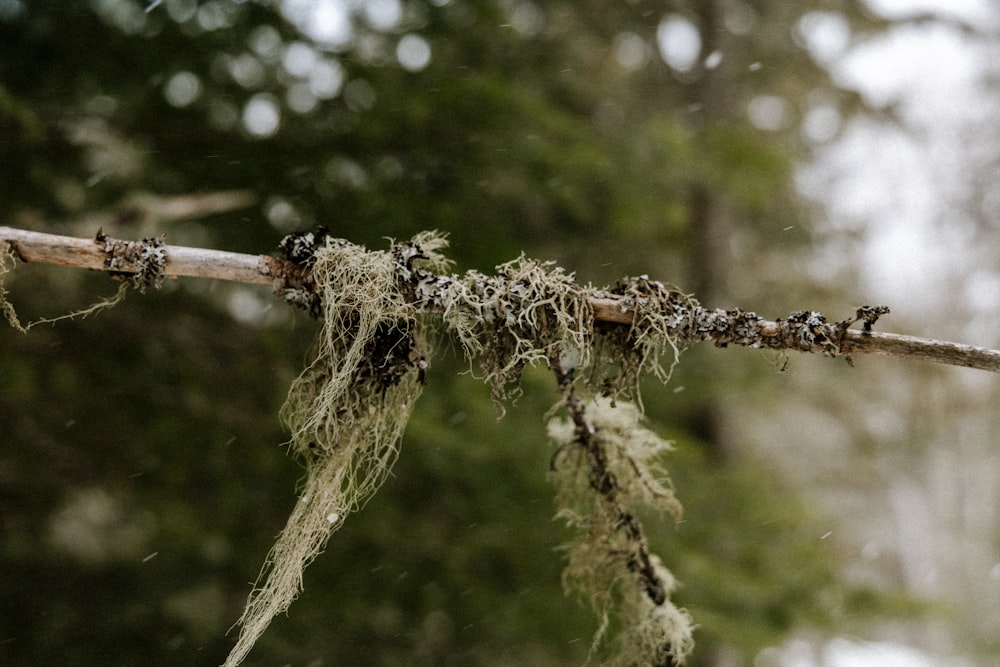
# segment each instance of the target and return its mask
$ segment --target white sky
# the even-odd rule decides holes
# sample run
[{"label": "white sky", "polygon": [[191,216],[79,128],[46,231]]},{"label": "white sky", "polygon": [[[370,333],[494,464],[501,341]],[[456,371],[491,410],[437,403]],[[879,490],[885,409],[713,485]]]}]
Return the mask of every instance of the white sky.
[{"label": "white sky", "polygon": [[[827,205],[833,227],[864,232],[866,239],[860,270],[865,299],[893,304],[893,314],[917,313],[939,307],[941,279],[972,273],[960,263],[968,260],[969,229],[960,212],[949,206],[961,196],[964,184],[963,151],[970,150],[959,134],[984,108],[976,80],[983,68],[982,56],[957,29],[943,24],[925,24],[894,28],[887,37],[854,48],[832,66],[838,82],[859,90],[869,103],[895,106],[909,129],[902,130],[869,121],[856,123],[813,170],[805,169],[801,179],[806,191],[813,189]],[[1000,14],[989,6],[989,0],[867,0],[877,12],[895,18],[930,11],[981,26],[995,22]],[[839,175],[832,183],[823,181],[830,169]]]},{"label": "white sky", "polygon": [[932,12],[942,17],[966,19],[979,23],[986,22],[992,22],[996,20],[996,13],[991,11],[987,0],[866,0],[866,4],[877,13],[887,18],[902,18],[920,12]]}]

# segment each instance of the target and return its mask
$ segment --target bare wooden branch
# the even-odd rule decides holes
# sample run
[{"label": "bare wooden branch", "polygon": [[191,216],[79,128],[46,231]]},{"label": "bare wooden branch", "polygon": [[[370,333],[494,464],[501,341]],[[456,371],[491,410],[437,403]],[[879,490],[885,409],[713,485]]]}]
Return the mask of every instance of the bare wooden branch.
[{"label": "bare wooden branch", "polygon": [[[162,247],[166,255],[165,275],[200,277],[255,284],[270,285],[283,272],[297,274],[302,271],[293,264],[272,256],[243,254],[216,250],[167,245]],[[105,271],[129,271],[135,268],[113,266],[108,263],[108,254],[102,244],[93,239],[85,239],[30,231],[7,227],[0,227],[0,242],[5,243],[20,261],[43,263]]]},{"label": "bare wooden branch", "polygon": [[843,354],[867,353],[924,360],[933,362],[996,372],[1000,372],[1000,351],[992,349],[891,333],[874,332],[868,333],[850,330],[846,332],[841,347]]},{"label": "bare wooden branch", "polygon": [[[851,320],[828,324],[818,313],[805,313],[808,317],[790,317],[772,321],[743,310],[712,310],[698,307],[677,331],[678,337],[687,342],[710,340],[721,346],[729,344],[824,353],[830,355],[875,354],[915,359],[1000,373],[1000,351],[991,349],[897,334],[846,329]],[[168,276],[191,276],[271,286],[277,292],[288,285],[302,289],[304,272],[299,265],[271,255],[252,255],[200,248],[166,245],[161,247],[166,256],[164,274]],[[104,271],[127,272],[137,270],[135,266],[109,263],[109,255],[103,243],[93,240],[30,231],[0,226],[0,250],[12,252],[20,261],[45,263]],[[621,298],[605,294],[589,298],[596,321],[627,325],[632,324],[636,313]]]}]

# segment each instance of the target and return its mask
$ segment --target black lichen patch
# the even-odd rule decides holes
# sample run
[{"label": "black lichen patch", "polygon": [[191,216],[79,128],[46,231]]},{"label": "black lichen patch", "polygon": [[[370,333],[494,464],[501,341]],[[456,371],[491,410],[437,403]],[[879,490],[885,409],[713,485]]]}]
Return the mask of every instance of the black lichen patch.
[{"label": "black lichen patch", "polygon": [[856,311],[856,318],[854,321],[863,321],[863,333],[871,333],[874,325],[881,315],[887,314],[891,311],[888,306],[883,305],[873,306],[868,305],[859,307]]},{"label": "black lichen patch", "polygon": [[279,243],[279,248],[285,259],[297,264],[310,267],[315,261],[316,252],[325,246],[325,242],[329,235],[329,228],[320,225],[316,230],[307,232],[296,232],[286,235]]},{"label": "black lichen patch", "polygon": [[380,323],[370,342],[365,359],[358,366],[356,381],[362,383],[373,383],[384,398],[387,391],[397,386],[405,375],[415,369],[418,373],[420,382],[423,383],[423,371],[428,365],[427,359],[419,352],[417,343],[414,338],[416,323],[412,320],[401,320],[394,323]]},{"label": "black lichen patch", "polygon": [[[311,274],[311,270],[315,264],[317,253],[326,247],[329,236],[328,227],[320,226],[316,230],[308,232],[297,232],[286,235],[279,243],[278,247],[284,258],[296,266],[300,270],[290,271],[279,268],[275,276],[273,293],[292,306],[307,311],[313,319],[321,318],[323,311],[322,297]],[[347,241],[329,239],[335,243],[339,242],[343,248]]]},{"label": "black lichen patch", "polygon": [[149,286],[159,289],[163,281],[166,262],[166,252],[164,248],[165,234],[155,238],[145,238],[140,241],[131,241],[112,238],[99,229],[95,237],[95,242],[101,246],[106,254],[104,265],[113,278],[125,282],[144,293]]}]

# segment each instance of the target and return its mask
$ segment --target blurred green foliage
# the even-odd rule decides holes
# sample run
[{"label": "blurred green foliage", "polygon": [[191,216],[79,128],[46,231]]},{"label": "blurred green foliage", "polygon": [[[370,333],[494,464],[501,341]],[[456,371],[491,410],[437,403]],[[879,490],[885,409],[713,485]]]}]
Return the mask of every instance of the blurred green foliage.
[{"label": "blurred green foliage", "polygon": [[[705,3],[750,12],[754,29],[731,36],[723,64],[733,75],[725,115],[711,116],[698,101],[707,70],[672,71],[657,54],[656,29],[665,14],[678,13],[697,26],[705,17],[682,3],[623,2],[406,1],[391,28],[353,9],[351,40],[328,51],[311,44],[280,1],[167,2],[147,14],[131,0],[0,2],[0,139],[2,224],[85,236],[97,231],[73,222],[147,191],[163,196],[248,187],[261,198],[258,207],[160,227],[150,218],[140,228],[123,219],[104,231],[127,237],[166,232],[168,242],[267,253],[286,232],[325,223],[336,235],[375,247],[432,227],[449,233],[458,267],[486,270],[521,253],[558,261],[597,283],[644,271],[683,285],[698,274],[690,252],[699,235],[692,199],[702,190],[727,199],[739,213],[745,264],[730,267],[746,277],[764,253],[794,253],[793,236],[772,234],[790,224],[805,225],[791,187],[803,87],[849,102],[795,40],[795,18],[820,6],[859,14],[849,3]],[[286,454],[277,412],[290,382],[306,360],[315,324],[256,289],[184,280],[90,318],[0,334],[0,520],[2,551],[0,664],[219,664],[232,641],[225,636],[293,502],[300,469]],[[541,372],[526,376],[527,393],[499,422],[486,390],[443,340],[392,477],[306,572],[305,592],[256,647],[247,664],[581,664],[596,623],[585,606],[561,595],[559,546],[566,534],[554,520],[542,416],[557,399],[552,380]],[[719,462],[698,423],[701,405],[722,390],[713,365],[679,368],[679,392],[650,386],[645,403],[661,432],[680,444],[669,466],[687,514],[682,525],[648,525],[658,551],[683,584],[678,596],[700,625],[694,664],[708,664],[722,646],[750,662],[756,651],[803,627],[848,627],[858,613],[881,609],[879,596],[852,589],[838,577],[842,557],[817,520],[750,456]],[[67,312],[114,290],[107,278],[59,268],[21,265],[4,279],[24,319]],[[284,99],[302,81],[283,64],[293,42],[345,74],[341,88],[299,114]],[[749,99],[761,93],[793,95],[785,131],[759,131],[742,114]],[[280,103],[281,124],[272,136],[253,136],[240,121],[246,103],[264,92]],[[432,49],[428,67],[411,73],[396,62],[395,46],[402,34],[419,34]],[[164,90],[180,71],[197,76],[199,93],[183,107],[170,104]],[[767,363],[740,371],[743,356],[731,355],[725,390],[747,387]],[[644,44],[640,68],[624,67],[616,49],[633,34]]]}]

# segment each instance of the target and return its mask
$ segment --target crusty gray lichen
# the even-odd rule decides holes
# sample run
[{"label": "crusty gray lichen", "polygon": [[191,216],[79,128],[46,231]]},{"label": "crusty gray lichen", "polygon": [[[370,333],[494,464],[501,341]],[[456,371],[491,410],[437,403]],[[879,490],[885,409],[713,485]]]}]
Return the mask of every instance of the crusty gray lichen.
[{"label": "crusty gray lichen", "polygon": [[99,229],[94,240],[106,252],[105,267],[114,278],[128,283],[133,287],[144,293],[149,286],[159,289],[163,281],[166,262],[166,252],[164,247],[165,235],[154,238],[145,238],[140,241],[131,241],[112,238]]}]

